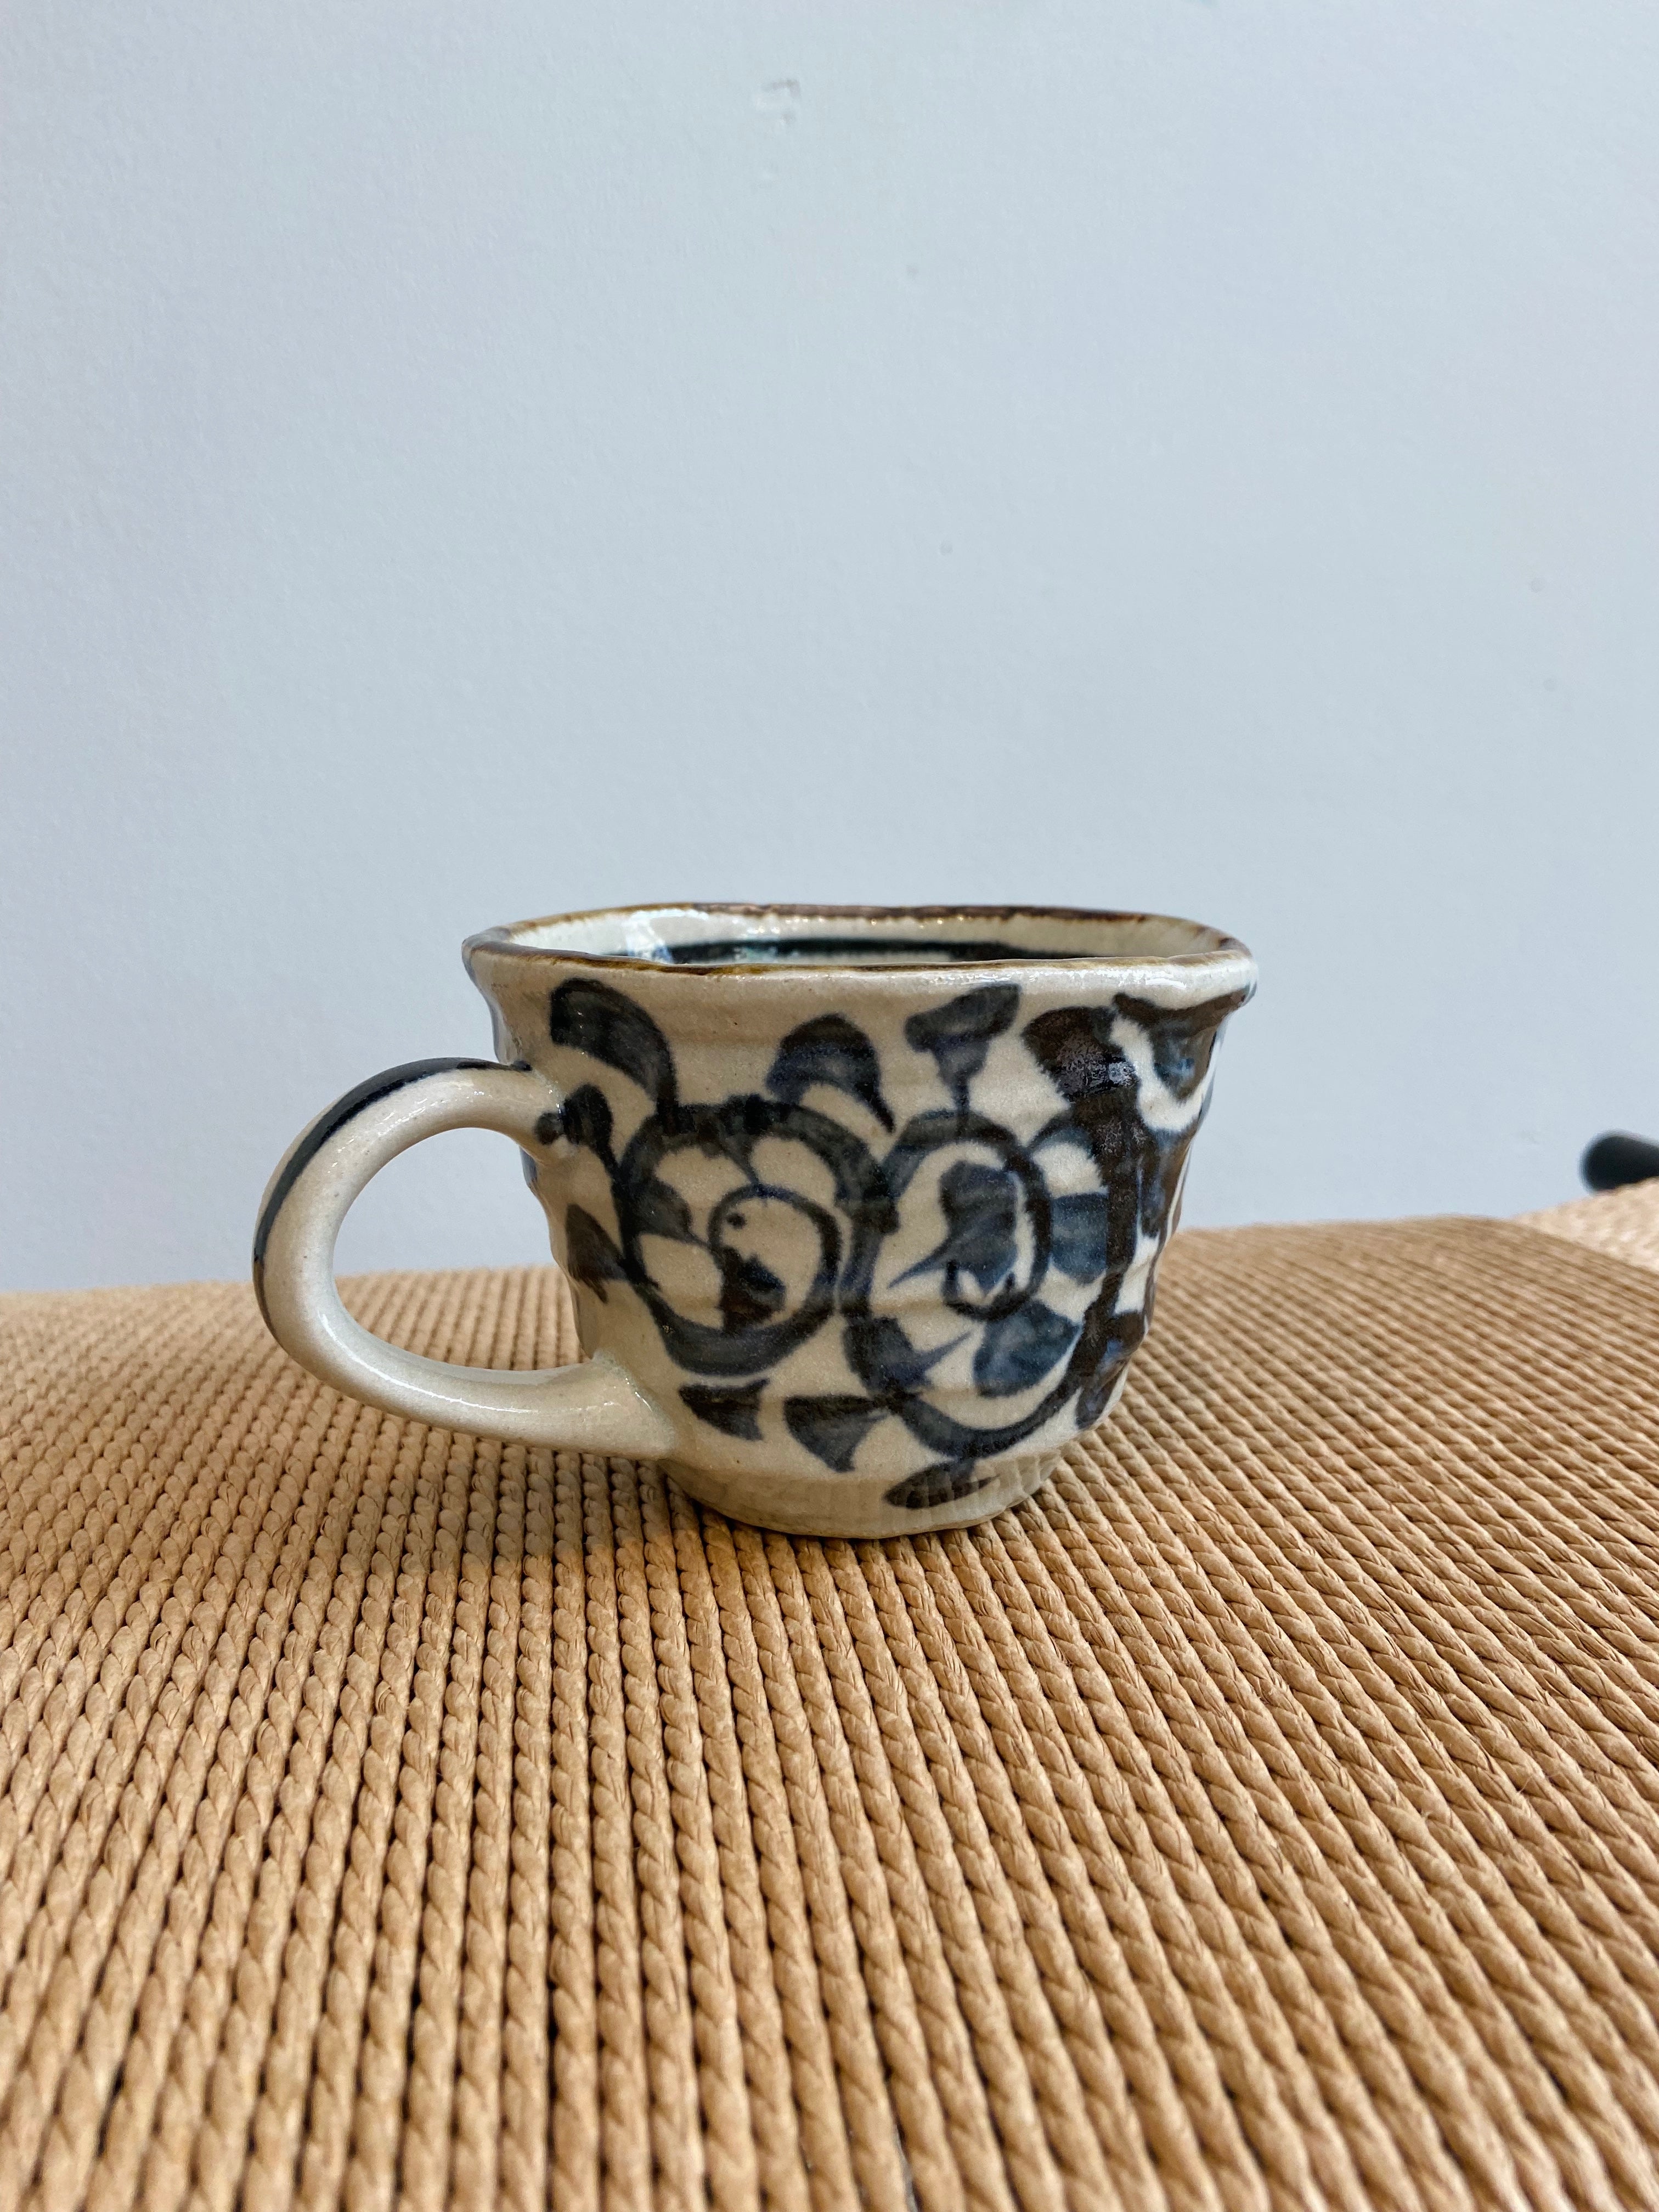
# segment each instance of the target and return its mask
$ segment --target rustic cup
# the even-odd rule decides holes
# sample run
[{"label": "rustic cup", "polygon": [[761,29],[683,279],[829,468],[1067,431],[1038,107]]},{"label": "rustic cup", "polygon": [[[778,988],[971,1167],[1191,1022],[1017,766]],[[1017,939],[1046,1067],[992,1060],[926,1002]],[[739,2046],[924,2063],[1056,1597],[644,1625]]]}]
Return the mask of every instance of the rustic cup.
[{"label": "rustic cup", "polygon": [[[1248,950],[1218,931],[1170,917],[1042,908],[890,909],[662,905],[564,915],[486,932],[464,954],[494,1017],[497,1061],[432,1060],[390,1070],[349,1091],[297,1139],[270,1181],[255,1235],[253,1279],[271,1333],[312,1372],[359,1399],[435,1425],[540,1445],[658,1459],[695,1498],[749,1522],[823,1535],[872,1536],[977,1521],[1033,1492],[1068,1443],[1109,1413],[1152,1315],[1156,1265],[1175,1225],[1190,1146],[1208,1102],[1216,1039],[1255,985]],[[516,1141],[574,1293],[585,1361],[561,1370],[511,1373],[434,1362],[385,1343],[346,1314],[332,1278],[335,1241],[349,1206],[380,1167],[423,1137],[461,1126],[495,1129]]]}]

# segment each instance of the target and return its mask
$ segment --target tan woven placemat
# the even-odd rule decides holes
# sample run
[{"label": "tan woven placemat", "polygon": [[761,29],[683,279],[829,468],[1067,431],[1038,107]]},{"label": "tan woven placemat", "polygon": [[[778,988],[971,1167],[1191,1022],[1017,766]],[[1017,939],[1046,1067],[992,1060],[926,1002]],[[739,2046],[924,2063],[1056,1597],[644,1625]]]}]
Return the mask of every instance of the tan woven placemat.
[{"label": "tan woven placemat", "polygon": [[1519,1218],[1524,1225],[1601,1250],[1637,1265],[1659,1269],[1659,1178],[1583,1199]]},{"label": "tan woven placemat", "polygon": [[[1117,1418],[1040,1500],[969,1536],[862,1547],[768,1538],[695,1512],[650,1472],[473,1442],[368,1413],[313,1383],[269,1346],[242,1288],[219,1286],[0,1301],[0,2206],[463,2205],[974,2208],[1659,2206],[1659,1278],[1517,1227],[1442,1223],[1189,1236],[1170,1255],[1156,1327]],[[361,1283],[358,1310],[409,1343],[473,1361],[534,1364],[569,1345],[555,1277],[525,1271]]]}]

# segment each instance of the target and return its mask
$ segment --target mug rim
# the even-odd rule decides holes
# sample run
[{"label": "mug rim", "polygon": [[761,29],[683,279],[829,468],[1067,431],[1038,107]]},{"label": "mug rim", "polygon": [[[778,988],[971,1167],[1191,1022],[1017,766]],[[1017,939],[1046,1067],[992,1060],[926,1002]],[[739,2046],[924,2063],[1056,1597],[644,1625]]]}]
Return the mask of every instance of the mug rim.
[{"label": "mug rim", "polygon": [[[1243,941],[1214,927],[1183,917],[1136,910],[1097,909],[1044,904],[878,905],[674,901],[653,902],[550,914],[490,927],[467,937],[461,950],[469,975],[478,954],[517,962],[545,962],[652,975],[757,978],[813,975],[954,977],[1008,969],[1047,975],[1073,969],[1127,973],[1162,968],[1212,972],[1218,979],[1255,984],[1255,958]],[[680,961],[624,951],[598,953],[565,946],[521,942],[527,934],[560,927],[676,915],[753,920],[766,918],[848,922],[997,923],[1049,920],[1069,925],[1140,923],[1190,930],[1209,942],[1185,952],[1137,950],[1034,955],[1018,951],[970,963],[926,960],[861,963],[855,957],[833,961]]]}]

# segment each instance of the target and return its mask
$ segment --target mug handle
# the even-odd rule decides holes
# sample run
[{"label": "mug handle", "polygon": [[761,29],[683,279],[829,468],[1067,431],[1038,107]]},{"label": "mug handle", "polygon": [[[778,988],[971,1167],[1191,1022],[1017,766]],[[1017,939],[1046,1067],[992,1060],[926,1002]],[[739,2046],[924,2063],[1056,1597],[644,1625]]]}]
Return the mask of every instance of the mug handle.
[{"label": "mug handle", "polygon": [[333,1276],[337,1232],[350,1206],[380,1167],[421,1139],[450,1129],[480,1127],[506,1134],[526,1151],[538,1152],[557,1135],[561,1099],[554,1086],[532,1071],[469,1060],[439,1059],[406,1064],[371,1078],[342,1097],[301,1133],[278,1165],[263,1199],[252,1250],[252,1283],[267,1326],[282,1347],[321,1380],[359,1400],[433,1425],[525,1443],[639,1457],[657,1457],[670,1448],[674,1434],[668,1419],[614,1358],[602,1350],[581,1364],[527,1372],[478,1369],[434,1360],[394,1346],[363,1328],[344,1310]]}]

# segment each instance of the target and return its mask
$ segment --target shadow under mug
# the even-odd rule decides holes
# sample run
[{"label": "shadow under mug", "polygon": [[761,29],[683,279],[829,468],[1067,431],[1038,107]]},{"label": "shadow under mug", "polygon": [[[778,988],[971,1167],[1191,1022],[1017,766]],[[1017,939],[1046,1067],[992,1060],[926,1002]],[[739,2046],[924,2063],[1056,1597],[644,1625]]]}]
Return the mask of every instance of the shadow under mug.
[{"label": "shadow under mug", "polygon": [[[1216,1038],[1255,986],[1249,951],[1217,930],[1167,917],[1041,908],[898,909],[662,905],[564,915],[489,931],[468,941],[464,957],[494,1017],[497,1060],[419,1061],[369,1079],[317,1118],[279,1164],[261,1206],[252,1266],[262,1311],[276,1340],[317,1376],[364,1401],[432,1425],[538,1445],[658,1459],[694,1497],[746,1522],[798,1532],[863,1537],[953,1526],[990,1515],[1036,1489],[1066,1445],[1109,1412],[1152,1315],[1156,1264],[1175,1225],[1189,1148],[1208,1101]],[[464,1126],[495,1129],[515,1140],[574,1293],[584,1361],[537,1373],[472,1369],[422,1358],[376,1338],[344,1311],[333,1278],[334,1246],[346,1210],[380,1167],[423,1137]]]}]

